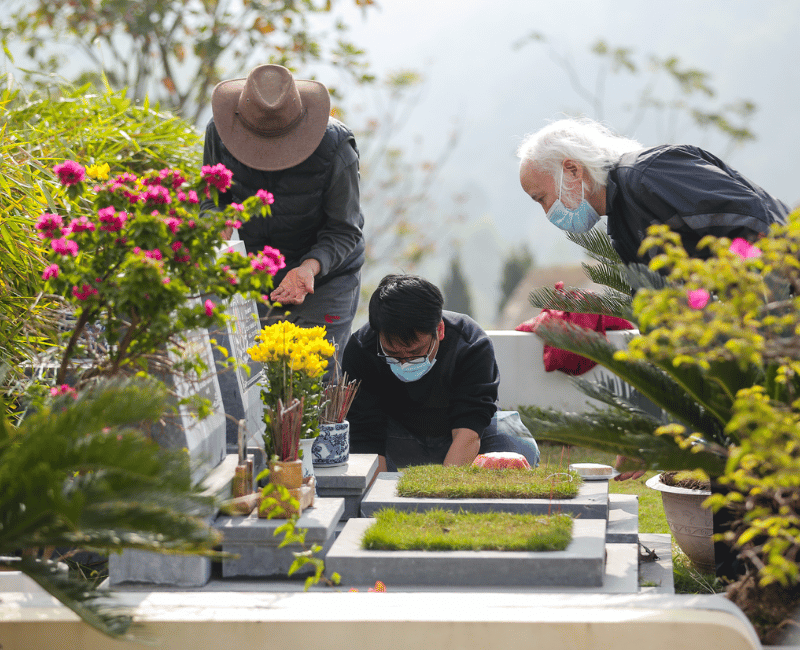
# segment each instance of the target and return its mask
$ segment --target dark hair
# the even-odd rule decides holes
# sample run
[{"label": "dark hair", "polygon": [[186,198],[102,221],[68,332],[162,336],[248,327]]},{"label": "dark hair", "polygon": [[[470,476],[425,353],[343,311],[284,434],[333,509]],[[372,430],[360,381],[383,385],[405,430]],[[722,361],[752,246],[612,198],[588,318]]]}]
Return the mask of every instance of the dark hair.
[{"label": "dark hair", "polygon": [[382,279],[369,301],[369,321],[371,328],[390,341],[398,341],[405,344],[413,343],[420,334],[434,333],[442,319],[443,296],[439,288],[424,278],[413,275],[387,275]]}]

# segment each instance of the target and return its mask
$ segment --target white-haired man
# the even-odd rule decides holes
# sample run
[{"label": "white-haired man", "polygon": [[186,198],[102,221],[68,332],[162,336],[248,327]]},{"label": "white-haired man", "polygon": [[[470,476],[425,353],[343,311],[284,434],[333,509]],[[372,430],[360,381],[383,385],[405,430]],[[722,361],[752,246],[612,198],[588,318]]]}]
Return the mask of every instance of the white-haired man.
[{"label": "white-haired man", "polygon": [[551,123],[525,139],[517,151],[520,159],[520,181],[524,191],[542,206],[549,220],[564,231],[586,232],[607,214],[607,230],[615,249],[625,263],[648,263],[649,257],[640,255],[639,249],[650,224],[665,224],[680,235],[685,249],[693,257],[704,258],[709,254],[696,246],[705,235],[753,240],[766,233],[772,223],[785,223],[789,208],[709,152],[691,145],[664,145],[646,148],[636,141],[616,135],[599,123],[586,119],[566,119]]}]

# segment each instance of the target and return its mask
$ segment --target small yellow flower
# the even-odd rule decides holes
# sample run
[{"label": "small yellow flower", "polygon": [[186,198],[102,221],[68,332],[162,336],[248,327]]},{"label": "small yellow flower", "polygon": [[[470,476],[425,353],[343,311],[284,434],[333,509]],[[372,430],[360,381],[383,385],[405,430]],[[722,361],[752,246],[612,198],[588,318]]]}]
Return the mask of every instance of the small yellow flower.
[{"label": "small yellow flower", "polygon": [[108,180],[110,172],[110,166],[106,163],[98,165],[91,165],[86,168],[86,173],[88,177],[97,180]]}]

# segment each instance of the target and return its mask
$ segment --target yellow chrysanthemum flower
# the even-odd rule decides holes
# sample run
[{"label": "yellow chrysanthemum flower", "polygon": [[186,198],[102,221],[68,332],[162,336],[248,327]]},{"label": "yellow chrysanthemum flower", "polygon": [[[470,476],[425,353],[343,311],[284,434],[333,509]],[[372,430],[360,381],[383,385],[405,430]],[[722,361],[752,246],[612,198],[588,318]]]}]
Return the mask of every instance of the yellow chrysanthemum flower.
[{"label": "yellow chrysanthemum flower", "polygon": [[106,162],[101,164],[88,166],[86,169],[86,173],[89,178],[96,180],[108,180],[110,173],[110,167]]}]

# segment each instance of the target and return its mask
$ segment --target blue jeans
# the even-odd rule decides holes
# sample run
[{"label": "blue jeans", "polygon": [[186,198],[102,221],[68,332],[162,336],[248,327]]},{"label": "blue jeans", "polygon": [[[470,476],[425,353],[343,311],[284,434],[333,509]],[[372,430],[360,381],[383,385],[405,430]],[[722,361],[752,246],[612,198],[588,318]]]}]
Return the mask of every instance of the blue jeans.
[{"label": "blue jeans", "polygon": [[[388,471],[396,471],[400,468],[413,465],[442,464],[452,443],[452,435],[421,438],[414,435],[399,423],[390,418],[387,424],[386,462]],[[500,421],[495,418],[480,436],[480,453],[499,452],[512,452],[522,454],[532,467],[537,467],[539,460],[539,452],[533,437],[525,440],[515,435],[503,431],[508,427],[501,417]]]}]

